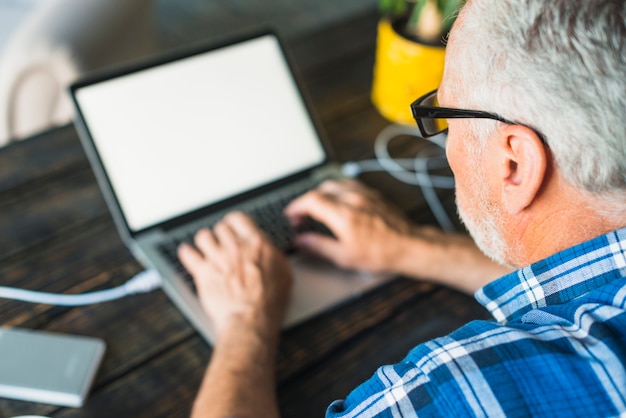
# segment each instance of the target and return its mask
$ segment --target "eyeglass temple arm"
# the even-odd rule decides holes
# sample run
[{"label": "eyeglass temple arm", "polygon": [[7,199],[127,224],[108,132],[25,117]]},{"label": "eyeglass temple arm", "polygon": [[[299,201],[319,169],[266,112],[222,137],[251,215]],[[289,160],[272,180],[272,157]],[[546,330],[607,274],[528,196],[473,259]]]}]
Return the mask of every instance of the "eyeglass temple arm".
[{"label": "eyeglass temple arm", "polygon": [[447,119],[454,118],[478,118],[491,119],[514,125],[518,123],[516,123],[503,118],[496,114],[488,112],[480,111],[459,109],[436,107],[431,107],[416,105],[412,105],[411,108],[414,118],[443,118]]},{"label": "eyeglass temple arm", "polygon": [[547,145],[547,141],[545,135],[533,127],[506,119],[494,113],[472,110],[436,107],[421,106],[416,104],[412,104],[411,109],[414,117],[419,125],[420,123],[417,119],[426,118],[434,118],[432,119],[443,118],[447,119],[456,118],[475,118],[490,119],[502,122],[511,125],[515,125],[524,126],[532,130],[536,133],[543,142]]}]

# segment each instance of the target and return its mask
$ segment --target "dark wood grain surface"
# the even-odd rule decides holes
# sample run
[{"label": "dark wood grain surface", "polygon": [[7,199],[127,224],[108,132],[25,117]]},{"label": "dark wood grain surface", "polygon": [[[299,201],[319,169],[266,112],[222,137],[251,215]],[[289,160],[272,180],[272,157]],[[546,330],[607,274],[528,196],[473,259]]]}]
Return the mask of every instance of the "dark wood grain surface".
[{"label": "dark wood grain surface", "polygon": [[[72,125],[55,129],[0,150],[0,284],[53,292],[76,293],[109,288],[121,284],[142,269],[120,241]],[[85,407],[76,409],[0,399],[0,417],[33,414],[60,417],[186,417],[212,351],[161,291],[151,293],[78,309],[0,300],[0,324],[99,337],[107,342],[107,352]],[[401,278],[284,332],[278,358],[278,396],[283,417],[322,417],[328,403],[341,398],[383,364],[399,361],[416,344],[445,334],[472,319],[486,317],[486,313],[471,297],[423,282]],[[304,80],[315,111],[340,161],[366,159],[373,155],[372,144],[378,132],[388,124],[374,109],[369,99],[374,54],[376,15],[373,11],[288,40],[287,44]],[[363,178],[420,222],[434,222],[417,188],[401,184],[385,174],[373,174]],[[411,151],[412,143],[405,141],[398,152]],[[453,199],[450,193],[444,197],[450,208]]]}]

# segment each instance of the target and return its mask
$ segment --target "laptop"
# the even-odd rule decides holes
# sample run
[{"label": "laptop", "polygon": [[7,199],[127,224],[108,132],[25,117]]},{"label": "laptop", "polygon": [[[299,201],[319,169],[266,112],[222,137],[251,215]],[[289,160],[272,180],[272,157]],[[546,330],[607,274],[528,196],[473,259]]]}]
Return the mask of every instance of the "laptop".
[{"label": "laptop", "polygon": [[340,170],[323,139],[281,42],[273,31],[264,31],[229,41],[203,47],[82,79],[70,86],[70,92],[76,111],[76,124],[82,143],[123,242],[144,266],[158,270],[162,277],[164,291],[208,343],[213,343],[213,331],[196,295],[193,282],[176,257],[176,249],[181,241],[192,242],[194,233],[202,227],[210,227],[228,212],[237,209],[250,214],[277,245],[287,251],[294,273],[293,293],[284,326],[292,326],[360,294],[388,280],[389,276],[344,270],[309,255],[288,251],[290,239],[296,233],[282,214],[282,209],[291,200],[328,178],[341,178]]}]

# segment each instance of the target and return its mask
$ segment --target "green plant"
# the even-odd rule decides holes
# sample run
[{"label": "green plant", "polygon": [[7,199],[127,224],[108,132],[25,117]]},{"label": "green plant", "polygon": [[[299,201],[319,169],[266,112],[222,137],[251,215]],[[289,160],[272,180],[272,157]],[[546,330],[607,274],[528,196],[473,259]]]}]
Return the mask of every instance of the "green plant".
[{"label": "green plant", "polygon": [[466,0],[379,0],[379,9],[383,15],[394,21],[403,23],[402,28],[395,28],[402,30],[402,34],[408,37],[417,39],[432,43],[435,43],[441,40],[443,36],[447,34],[455,20],[457,10]]}]

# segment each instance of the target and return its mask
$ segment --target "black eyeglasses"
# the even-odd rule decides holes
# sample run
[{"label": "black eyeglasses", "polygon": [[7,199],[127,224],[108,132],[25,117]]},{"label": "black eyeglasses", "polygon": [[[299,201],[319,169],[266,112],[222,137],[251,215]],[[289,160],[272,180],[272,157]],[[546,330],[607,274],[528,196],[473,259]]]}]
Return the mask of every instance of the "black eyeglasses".
[{"label": "black eyeglasses", "polygon": [[545,144],[545,136],[535,129],[526,125],[508,120],[494,113],[481,111],[440,107],[437,98],[437,89],[415,100],[411,105],[411,111],[423,137],[427,138],[438,134],[447,132],[448,128],[447,119],[456,118],[479,118],[496,120],[511,125],[517,125],[524,126],[534,131],[542,140]]}]

